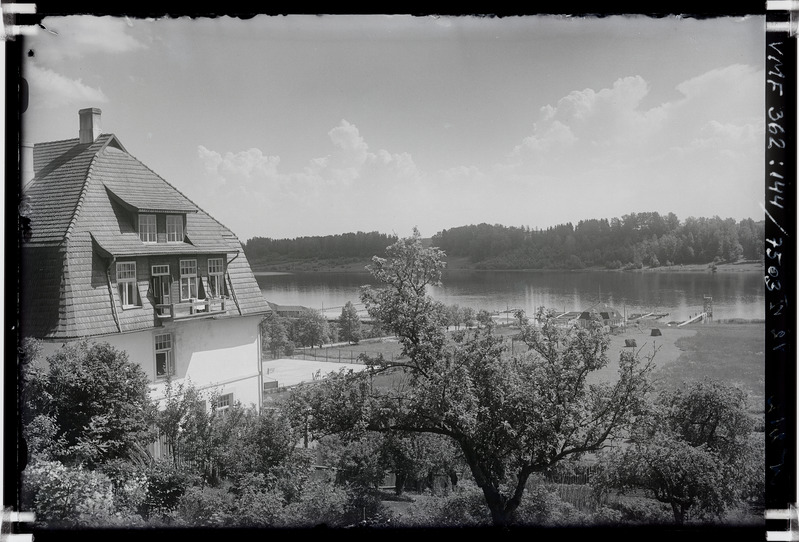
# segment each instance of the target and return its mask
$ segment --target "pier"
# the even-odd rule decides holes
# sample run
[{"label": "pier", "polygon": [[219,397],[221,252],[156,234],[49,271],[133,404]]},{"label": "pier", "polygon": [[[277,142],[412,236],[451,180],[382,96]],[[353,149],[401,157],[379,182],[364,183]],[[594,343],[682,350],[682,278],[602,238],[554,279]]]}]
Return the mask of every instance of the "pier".
[{"label": "pier", "polygon": [[705,312],[703,312],[677,325],[677,327],[681,327],[688,324],[703,320],[709,315]]}]

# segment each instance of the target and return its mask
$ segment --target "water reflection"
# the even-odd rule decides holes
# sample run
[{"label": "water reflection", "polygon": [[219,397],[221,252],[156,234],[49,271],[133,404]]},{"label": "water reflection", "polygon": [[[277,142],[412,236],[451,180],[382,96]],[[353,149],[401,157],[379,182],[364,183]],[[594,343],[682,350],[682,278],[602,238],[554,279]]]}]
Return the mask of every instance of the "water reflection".
[{"label": "water reflection", "polygon": [[[765,318],[764,287],[760,273],[648,272],[556,272],[450,271],[445,273],[443,286],[430,288],[430,294],[443,303],[495,310],[521,308],[530,313],[540,306],[566,311],[583,310],[601,301],[629,314],[639,312],[668,312],[670,320],[682,320],[701,311],[705,294],[713,297],[714,318]],[[348,300],[358,304],[360,286],[374,282],[368,273],[297,273],[278,275],[260,275],[256,277],[264,295],[271,302],[289,305],[301,305],[319,309],[330,309],[343,306]]]}]

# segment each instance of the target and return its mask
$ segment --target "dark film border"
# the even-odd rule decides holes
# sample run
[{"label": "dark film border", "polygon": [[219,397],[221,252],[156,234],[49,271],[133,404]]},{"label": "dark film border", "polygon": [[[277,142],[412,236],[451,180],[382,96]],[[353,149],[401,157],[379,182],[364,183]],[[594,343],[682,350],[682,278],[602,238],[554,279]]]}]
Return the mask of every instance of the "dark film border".
[{"label": "dark film border", "polygon": [[[766,509],[777,512],[767,523],[768,531],[786,531],[796,526],[796,454],[796,361],[796,209],[797,137],[796,87],[797,53],[796,38],[789,29],[799,15],[783,10],[767,9],[767,24],[776,23],[775,30],[766,30],[766,75],[764,79],[766,103],[766,149],[764,185],[766,316],[765,344],[766,428]],[[250,0],[237,0],[211,8],[190,9],[171,0],[109,3],[92,0],[79,0],[66,3],[43,0],[36,2],[37,14],[16,16],[15,24],[36,25],[45,16],[83,14],[122,16],[229,16],[246,18],[256,14],[317,13],[349,13],[464,14],[463,6],[445,2],[432,2],[421,8],[412,4],[391,2],[368,6],[342,3],[336,9],[301,2],[289,8],[284,1],[257,6]],[[23,62],[24,35],[6,41],[5,151],[5,291],[4,324],[5,354],[8,361],[16,358],[18,304],[15,293],[17,289],[17,240],[23,226],[18,215],[19,173],[16,157],[22,129],[20,118],[26,106],[26,89],[20,87],[17,71]],[[582,2],[565,4],[546,2],[529,11],[517,5],[510,9],[497,4],[488,9],[476,9],[473,14],[492,16],[511,16],[555,13],[577,15],[639,14],[657,17],[676,15],[697,19],[730,16],[763,15],[765,3],[749,1],[713,7],[698,6],[695,2],[648,3],[637,10],[631,5],[615,9]],[[14,507],[17,499],[16,475],[24,465],[24,453],[17,455],[16,363],[4,363],[4,400],[4,505]],[[97,530],[97,539],[135,534],[130,532]],[[708,540],[716,533],[702,530],[680,532],[680,537],[687,540],[693,532]],[[770,137],[781,138],[782,146],[775,143],[769,148]],[[629,529],[626,533],[638,539],[638,529]],[[622,540],[624,532],[610,531],[611,535]],[[585,534],[593,537],[602,530],[590,529]],[[653,532],[645,528],[642,538],[650,538]],[[783,115],[773,121],[768,114],[772,106],[774,116]],[[248,533],[246,529],[237,532],[243,540]],[[38,533],[36,538],[49,539],[46,533]],[[777,57],[772,63],[768,55]]]},{"label": "dark film border", "polygon": [[[765,351],[765,449],[766,515],[768,532],[787,531],[796,525],[790,519],[796,503],[796,362],[797,358],[796,345],[796,211],[797,137],[796,85],[797,55],[796,36],[792,29],[796,14],[783,10],[768,10],[766,16],[765,65],[765,178],[764,216],[765,220],[764,271],[766,310]],[[772,511],[789,511],[789,514],[773,514]]]}]

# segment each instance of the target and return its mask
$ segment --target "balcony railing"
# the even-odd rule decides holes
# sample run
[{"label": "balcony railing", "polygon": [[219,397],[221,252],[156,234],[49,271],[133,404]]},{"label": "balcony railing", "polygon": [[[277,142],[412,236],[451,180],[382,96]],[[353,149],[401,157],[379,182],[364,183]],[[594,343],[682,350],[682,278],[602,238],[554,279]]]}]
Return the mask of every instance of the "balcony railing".
[{"label": "balcony railing", "polygon": [[180,319],[195,318],[226,313],[227,297],[220,297],[204,299],[194,300],[177,303],[161,304],[156,305],[156,314],[159,318],[176,320]]}]

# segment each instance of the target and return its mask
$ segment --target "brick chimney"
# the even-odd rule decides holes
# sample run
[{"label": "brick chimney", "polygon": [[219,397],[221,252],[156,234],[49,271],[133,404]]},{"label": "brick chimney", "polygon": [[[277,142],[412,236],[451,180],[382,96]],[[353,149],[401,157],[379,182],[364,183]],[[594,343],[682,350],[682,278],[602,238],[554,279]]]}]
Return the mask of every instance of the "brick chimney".
[{"label": "brick chimney", "polygon": [[101,132],[100,120],[101,112],[100,108],[88,108],[79,110],[80,127],[79,134],[79,140],[80,144],[86,144],[94,142]]}]

